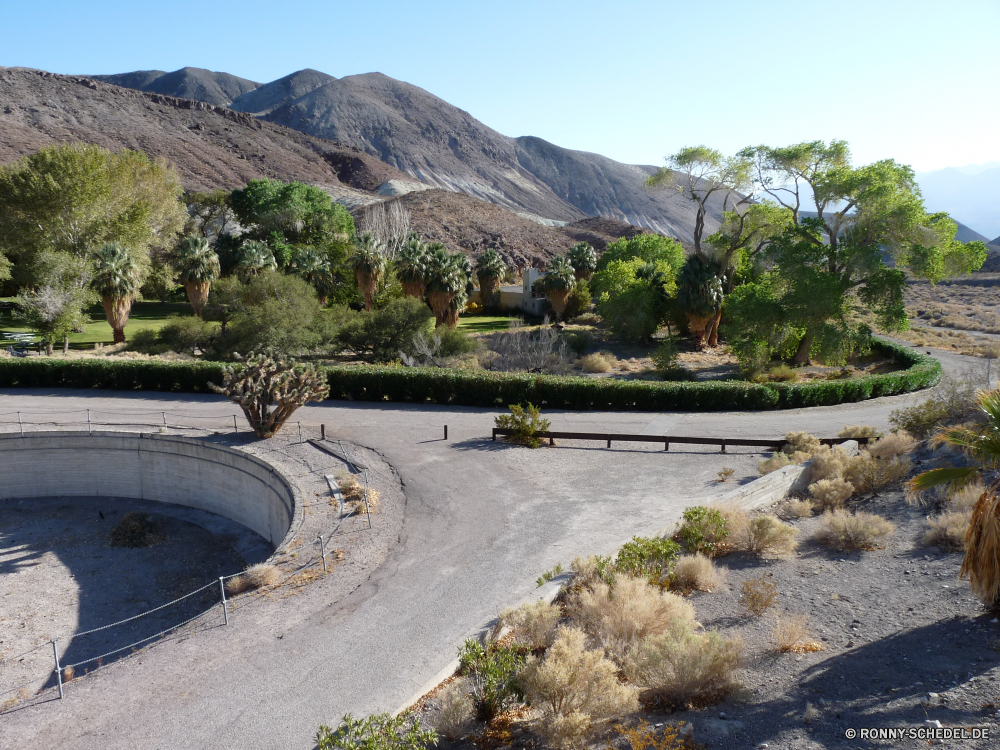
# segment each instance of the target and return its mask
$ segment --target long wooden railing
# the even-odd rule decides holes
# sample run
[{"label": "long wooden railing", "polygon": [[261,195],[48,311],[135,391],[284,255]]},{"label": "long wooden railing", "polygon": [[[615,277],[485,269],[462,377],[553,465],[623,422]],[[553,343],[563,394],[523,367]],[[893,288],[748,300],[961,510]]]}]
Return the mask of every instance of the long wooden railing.
[{"label": "long wooden railing", "polygon": [[[727,446],[739,446],[762,447],[777,451],[784,447],[787,443],[786,439],[732,438],[718,438],[663,435],[653,435],[551,431],[540,431],[535,434],[537,438],[548,439],[552,446],[555,439],[606,441],[607,447],[611,448],[613,442],[641,442],[664,443],[664,451],[669,451],[670,443],[701,445],[717,445],[721,447],[721,452],[725,454]],[[864,446],[870,438],[838,438],[820,438],[820,444],[832,445],[854,440]],[[491,437],[494,441],[500,436],[507,436],[515,434],[516,430],[508,428],[493,428]]]}]

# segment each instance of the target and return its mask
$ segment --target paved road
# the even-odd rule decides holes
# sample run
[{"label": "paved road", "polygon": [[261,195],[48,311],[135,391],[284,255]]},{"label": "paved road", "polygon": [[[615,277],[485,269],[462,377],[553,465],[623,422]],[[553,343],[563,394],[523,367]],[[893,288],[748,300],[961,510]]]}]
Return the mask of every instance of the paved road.
[{"label": "paved road", "polygon": [[[738,477],[752,475],[760,455],[703,450],[662,452],[638,443],[610,451],[597,444],[532,451],[487,441],[494,413],[477,409],[328,402],[300,410],[303,423],[327,425],[328,434],[375,449],[397,469],[404,484],[407,508],[399,544],[369,580],[347,597],[307,612],[296,611],[294,600],[276,601],[272,606],[289,608],[288,622],[279,627],[244,623],[235,635],[209,632],[162,646],[73,685],[65,700],[27,708],[0,718],[0,748],[198,748],[254,750],[309,748],[316,726],[350,711],[357,715],[397,708],[454,657],[456,644],[508,604],[532,592],[536,576],[556,562],[569,563],[575,555],[610,551],[633,534],[650,532],[671,522],[691,500],[721,492],[713,480],[722,465],[736,467]],[[553,429],[734,436],[780,436],[792,429],[833,436],[845,423],[886,425],[889,411],[920,397],[908,395],[841,407],[759,413],[667,414],[553,412]],[[133,410],[145,409],[230,414],[233,405],[213,396],[66,391],[7,391],[0,394],[0,411]],[[969,358],[941,354],[947,372],[969,366]],[[449,424],[449,441],[440,440],[442,425]]]}]

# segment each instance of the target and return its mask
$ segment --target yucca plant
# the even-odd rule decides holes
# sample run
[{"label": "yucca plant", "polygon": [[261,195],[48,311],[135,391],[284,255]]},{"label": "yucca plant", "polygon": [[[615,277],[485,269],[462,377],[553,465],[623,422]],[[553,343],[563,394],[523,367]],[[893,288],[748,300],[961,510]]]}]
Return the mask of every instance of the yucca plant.
[{"label": "yucca plant", "polygon": [[327,303],[328,297],[335,284],[335,278],[329,260],[326,256],[312,248],[307,247],[297,249],[292,256],[290,265],[292,270],[316,289],[319,303],[324,307]]},{"label": "yucca plant", "polygon": [[[940,429],[933,439],[933,443],[953,446],[961,450],[970,460],[970,466],[934,469],[923,472],[908,483],[908,490],[913,495],[947,483],[956,489],[983,480],[986,473],[1000,468],[1000,389],[980,392],[976,399],[986,421],[974,427],[953,427]],[[960,571],[960,579],[968,576],[971,588],[988,607],[1000,607],[1000,480],[987,486],[973,508],[965,539],[966,552]]]},{"label": "yucca plant", "polygon": [[500,306],[500,285],[507,272],[507,266],[498,252],[490,247],[478,258],[476,265],[476,272],[480,285],[480,303],[487,308],[495,308]]},{"label": "yucca plant", "polygon": [[237,275],[244,282],[259,275],[265,271],[277,269],[277,264],[273,252],[266,243],[254,239],[241,244],[239,251],[239,258],[234,268]]},{"label": "yucca plant", "polygon": [[427,299],[435,315],[437,326],[445,325],[456,327],[458,319],[457,312],[453,307],[456,298],[465,293],[468,277],[466,270],[468,262],[462,254],[451,254],[441,243],[429,243],[428,248],[427,269],[425,279]]},{"label": "yucca plant", "polygon": [[351,260],[359,288],[363,296],[366,310],[371,310],[373,297],[379,282],[386,270],[387,260],[381,243],[373,237],[371,233],[366,232],[356,238],[354,250]]},{"label": "yucca plant", "polygon": [[209,297],[212,282],[219,278],[221,272],[219,258],[206,238],[190,236],[182,239],[174,253],[174,266],[186,291],[190,303],[196,315],[200,317]]},{"label": "yucca plant", "polygon": [[102,245],[92,256],[94,264],[94,272],[91,282],[91,286],[101,298],[108,322],[113,331],[113,340],[115,344],[126,342],[124,329],[129,317],[132,303],[138,295],[143,279],[142,270],[124,246],[114,242],[109,242]]},{"label": "yucca plant", "polygon": [[419,235],[413,233],[408,238],[395,261],[396,273],[402,285],[404,296],[422,299],[425,293],[428,251],[428,244],[423,242]]},{"label": "yucca plant", "polygon": [[571,247],[566,256],[575,271],[575,276],[577,280],[581,280],[590,281],[596,269],[597,261],[597,255],[593,248],[586,242],[581,242]]},{"label": "yucca plant", "polygon": [[545,274],[536,282],[541,290],[546,294],[557,317],[561,320],[566,308],[569,297],[576,283],[575,270],[569,261],[565,256],[557,256],[550,264]]}]

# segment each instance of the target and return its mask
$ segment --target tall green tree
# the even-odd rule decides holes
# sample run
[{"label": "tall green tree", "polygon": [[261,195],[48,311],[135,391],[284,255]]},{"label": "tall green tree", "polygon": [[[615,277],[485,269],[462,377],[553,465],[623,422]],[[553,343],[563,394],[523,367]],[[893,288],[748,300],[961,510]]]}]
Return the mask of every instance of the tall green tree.
[{"label": "tall green tree", "polygon": [[212,282],[219,278],[221,272],[219,259],[208,240],[203,237],[188,236],[181,240],[174,253],[174,265],[181,281],[184,286],[190,303],[196,315],[200,317],[209,297]]},{"label": "tall green tree", "polygon": [[105,242],[117,242],[129,248],[134,262],[143,270],[148,266],[150,251],[171,248],[186,219],[179,180],[172,168],[162,160],[150,160],[144,153],[125,150],[115,153],[90,145],[63,145],[44,148],[0,169],[0,248],[15,265],[14,280],[18,285],[33,284],[32,272],[35,258],[43,251],[69,252],[85,258]]},{"label": "tall green tree", "polygon": [[277,263],[270,247],[264,242],[257,240],[247,240],[240,245],[237,252],[237,259],[234,270],[238,277],[245,282],[265,272],[277,269]]},{"label": "tall green tree", "polygon": [[723,269],[718,261],[696,253],[689,257],[677,275],[677,303],[680,310],[686,315],[689,328],[695,339],[696,348],[700,349],[704,347],[706,334],[710,329],[720,312],[723,304]]},{"label": "tall green tree", "polygon": [[639,257],[632,257],[627,260],[613,260],[602,270],[594,274],[591,287],[597,299],[597,311],[620,339],[632,342],[649,342],[668,319],[676,291],[675,270],[668,261],[648,262]]},{"label": "tall green tree", "polygon": [[676,274],[684,263],[685,255],[682,245],[672,238],[644,233],[631,238],[621,238],[608,245],[597,261],[595,268],[599,272],[605,269],[614,261],[628,261],[636,257],[648,263],[665,264]]},{"label": "tall green tree", "polygon": [[460,253],[450,254],[446,247],[439,243],[430,243],[426,269],[425,285],[428,302],[434,312],[437,326],[446,325],[454,328],[459,320],[452,302],[465,293],[470,278],[467,272],[468,260]]},{"label": "tall green tree", "polygon": [[411,233],[404,244],[394,263],[397,277],[401,283],[404,296],[420,299],[424,298],[427,270],[427,261],[429,253],[429,244],[424,242],[419,234]]},{"label": "tall green tree", "polygon": [[498,252],[494,248],[489,248],[479,258],[476,263],[475,271],[479,281],[481,301],[484,308],[498,308],[500,304],[500,285],[508,271],[506,264]]},{"label": "tall green tree", "polygon": [[143,282],[143,272],[131,253],[121,244],[110,242],[102,245],[92,256],[93,266],[93,275],[91,284],[95,292],[100,296],[108,322],[113,331],[113,340],[115,344],[122,343],[126,340],[124,330],[130,315],[131,305],[138,295]]},{"label": "tall green tree", "polygon": [[301,247],[296,249],[292,257],[290,267],[292,271],[312,285],[316,291],[320,305],[325,307],[329,295],[334,288],[336,281],[329,259],[323,254],[310,247]]}]

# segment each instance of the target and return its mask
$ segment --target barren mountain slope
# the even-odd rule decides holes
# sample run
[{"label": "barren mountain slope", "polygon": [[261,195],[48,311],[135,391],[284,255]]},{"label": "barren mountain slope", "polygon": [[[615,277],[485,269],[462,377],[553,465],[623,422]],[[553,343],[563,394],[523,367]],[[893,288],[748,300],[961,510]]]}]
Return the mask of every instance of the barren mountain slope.
[{"label": "barren mountain slope", "polygon": [[259,115],[265,114],[280,106],[305,95],[329,82],[336,80],[333,76],[311,69],[305,69],[291,74],[275,81],[265,84],[243,94],[230,103],[229,107],[234,110]]},{"label": "barren mountain slope", "polygon": [[154,93],[206,102],[218,106],[227,106],[239,96],[257,88],[260,84],[223,72],[216,72],[198,68],[187,67],[168,73],[157,71],[140,71],[126,74],[88,76],[96,80]]},{"label": "barren mountain slope", "polygon": [[351,192],[349,188],[371,191],[387,180],[408,178],[380,161],[365,154],[285,128],[260,121],[253,116],[199,102],[140,92],[83,78],[0,68],[0,163],[11,162],[46,145],[65,142],[94,143],[110,149],[140,149],[154,157],[163,157],[173,164],[187,190],[242,187],[248,180],[260,177],[301,180],[326,187],[336,194]]}]

